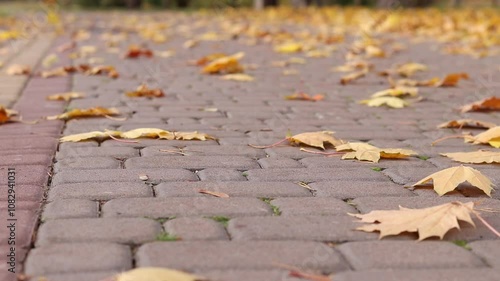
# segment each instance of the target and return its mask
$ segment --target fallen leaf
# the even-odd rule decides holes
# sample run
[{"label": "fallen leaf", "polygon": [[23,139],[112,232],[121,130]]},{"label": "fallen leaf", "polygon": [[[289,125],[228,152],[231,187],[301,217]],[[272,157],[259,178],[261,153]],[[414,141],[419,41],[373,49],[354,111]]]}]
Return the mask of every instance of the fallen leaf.
[{"label": "fallen leaf", "polygon": [[204,194],[206,194],[214,196],[220,198],[229,198],[229,195],[225,193],[221,192],[211,191],[205,189],[201,189],[197,192]]},{"label": "fallen leaf", "polygon": [[379,57],[377,58],[382,58],[386,57],[386,54],[379,46],[369,45],[365,47],[365,53],[368,58]]},{"label": "fallen leaf", "polygon": [[496,126],[495,124],[487,122],[479,121],[480,120],[466,119],[460,119],[458,120],[454,120],[447,122],[438,125],[438,128],[465,128],[463,127],[469,128],[467,127],[476,128],[491,128]]},{"label": "fallen leaf", "polygon": [[247,82],[254,81],[254,77],[251,76],[246,74],[240,73],[236,73],[234,74],[228,74],[221,76],[221,79],[226,80],[239,81],[243,82]]},{"label": "fallen leaf", "polygon": [[89,75],[98,75],[102,74],[106,75],[106,73],[108,77],[115,79],[119,77],[119,74],[113,66],[103,65],[99,66],[97,66],[93,67],[88,70],[84,72],[84,74]]},{"label": "fallen leaf", "polygon": [[412,87],[404,87],[401,86],[381,91],[375,93],[370,97],[375,98],[387,96],[397,97],[409,95],[408,96],[414,97],[418,95],[418,88]]},{"label": "fallen leaf", "polygon": [[467,73],[451,73],[453,74],[449,74],[436,85],[438,87],[453,87],[462,79],[469,79],[469,77]]},{"label": "fallen leaf", "polygon": [[318,58],[326,58],[331,56],[331,52],[327,50],[310,50],[312,51],[308,51],[305,55],[307,56],[305,57]]},{"label": "fallen leaf", "polygon": [[465,141],[467,142],[471,142],[475,144],[488,144],[496,148],[500,148],[500,126],[496,126],[496,127],[491,128],[486,131],[475,136],[471,138],[466,138]]},{"label": "fallen leaf", "polygon": [[396,69],[396,71],[399,75],[404,77],[408,77],[412,76],[415,72],[422,71],[424,71],[428,69],[425,65],[417,63],[408,63],[400,66]]},{"label": "fallen leaf", "polygon": [[142,56],[149,58],[153,57],[153,51],[147,48],[138,46],[136,45],[130,45],[128,49],[123,55],[124,58],[138,58]]},{"label": "fallen leaf", "polygon": [[238,73],[243,71],[243,67],[240,65],[239,60],[244,57],[244,53],[240,52],[230,56],[225,56],[214,60],[207,65],[203,68],[202,73],[210,74],[227,73]]},{"label": "fallen leaf", "polygon": [[69,101],[75,99],[84,98],[84,96],[82,93],[74,92],[69,92],[67,93],[55,94],[47,96],[47,100],[56,101]]},{"label": "fallen leaf", "polygon": [[344,65],[338,66],[334,68],[333,67],[333,71],[340,72],[350,72],[358,70],[363,70],[367,71],[373,68],[375,66],[371,63],[366,61],[352,61],[354,62],[349,62]]},{"label": "fallen leaf", "polygon": [[165,268],[145,267],[141,267],[117,274],[117,275],[107,278],[100,281],[205,281],[209,281],[208,280],[199,276],[194,275],[180,271]]},{"label": "fallen leaf", "polygon": [[428,182],[432,180],[433,182],[434,190],[441,196],[447,193],[456,189],[458,185],[462,183],[467,182],[485,192],[489,196],[491,197],[491,192],[493,189],[491,181],[479,171],[473,168],[461,165],[456,167],[448,168],[432,174],[424,178],[413,185],[414,186],[421,185]]},{"label": "fallen leaf", "polygon": [[324,95],[320,94],[315,94],[317,95],[312,96],[306,93],[300,92],[289,95],[284,97],[287,100],[295,100],[310,101],[317,102],[315,101],[320,101],[324,99]]},{"label": "fallen leaf", "polygon": [[406,101],[400,98],[396,97],[389,97],[381,96],[383,97],[378,97],[360,101],[361,104],[365,104],[370,107],[379,107],[383,105],[385,105],[392,108],[403,108],[409,105]]},{"label": "fallen leaf", "polygon": [[94,108],[82,109],[73,109],[60,115],[50,116],[45,119],[50,120],[67,120],[75,118],[95,117],[110,116],[116,115],[120,114],[118,110],[114,108],[92,107]]},{"label": "fallen leaf", "polygon": [[354,142],[350,142],[335,147],[337,151],[351,151],[343,155],[341,159],[357,159],[361,161],[368,161],[376,163],[382,158],[389,159],[398,159],[407,158],[413,155],[418,155],[415,151],[407,149],[387,148],[379,148],[366,143]]},{"label": "fallen leaf", "polygon": [[471,111],[496,111],[500,110],[500,97],[497,97],[493,96],[495,97],[490,97],[461,107],[460,109],[462,113],[468,112]]},{"label": "fallen leaf", "polygon": [[308,132],[295,135],[288,138],[291,143],[299,144],[303,144],[314,147],[325,149],[324,144],[329,144],[335,147],[336,146],[345,143],[341,140],[333,137],[334,132],[330,131],[320,131],[318,132]]},{"label": "fallen leaf", "polygon": [[410,86],[414,87],[416,86],[439,87],[452,87],[456,86],[461,79],[469,79],[468,73],[453,73],[449,74],[442,79],[438,77],[433,78],[428,80],[420,81],[408,79],[400,79],[396,81],[391,83],[394,86]]},{"label": "fallen leaf", "polygon": [[228,56],[224,53],[215,53],[203,57],[199,59],[194,63],[199,66],[203,66],[217,59]]},{"label": "fallen leaf", "polygon": [[17,115],[18,113],[17,111],[9,109],[4,108],[1,104],[0,107],[0,124],[6,123],[10,121],[14,121],[10,118],[13,116]]},{"label": "fallen leaf", "polygon": [[13,76],[14,75],[29,75],[31,72],[31,67],[27,65],[13,64],[8,67],[5,74]]},{"label": "fallen leaf", "polygon": [[194,39],[190,39],[192,40],[187,40],[187,41],[183,43],[183,48],[188,49],[192,48],[198,45],[199,43],[199,41]]},{"label": "fallen leaf", "polygon": [[126,139],[149,138],[154,138],[170,140],[197,140],[204,141],[217,138],[203,133],[193,132],[172,132],[160,129],[154,128],[140,128],[124,132],[118,131],[107,131],[103,132],[97,131],[90,132],[65,136],[60,139],[61,142],[77,142],[81,141],[95,139],[118,138]]},{"label": "fallen leaf", "polygon": [[430,237],[436,236],[442,239],[448,231],[454,228],[460,229],[458,221],[464,221],[474,226],[475,225],[471,218],[470,214],[473,213],[474,203],[470,202],[464,203],[456,201],[432,207],[419,209],[410,209],[399,206],[399,210],[376,210],[366,214],[349,214],[360,219],[362,223],[370,223],[355,229],[367,232],[380,232],[379,238],[392,235],[397,235],[406,232],[418,232],[418,242]]},{"label": "fallen leaf", "polygon": [[340,83],[343,85],[345,85],[365,76],[367,74],[367,70],[362,70],[360,71],[351,73],[342,77],[341,76]]},{"label": "fallen leaf", "polygon": [[500,163],[500,152],[488,151],[479,150],[481,151],[469,152],[444,153],[440,154],[447,157],[455,161],[463,163],[472,163],[476,164],[483,163]]},{"label": "fallen leaf", "polygon": [[66,66],[64,67],[59,67],[51,70],[43,71],[40,73],[41,77],[46,78],[54,77],[67,76],[69,73],[73,73],[78,71],[80,70],[76,67],[72,66]]},{"label": "fallen leaf", "polygon": [[145,84],[141,84],[135,91],[127,92],[125,95],[128,97],[146,97],[150,98],[157,97],[163,97],[165,96],[164,92],[160,89],[149,89]]},{"label": "fallen leaf", "polygon": [[295,53],[300,52],[304,49],[303,48],[302,44],[297,43],[293,42],[289,42],[291,43],[287,43],[279,45],[274,48],[275,51],[281,53]]},{"label": "fallen leaf", "polygon": [[44,58],[43,62],[42,60],[42,65],[47,68],[51,66],[56,63],[59,59],[57,55],[55,54],[51,54]]}]

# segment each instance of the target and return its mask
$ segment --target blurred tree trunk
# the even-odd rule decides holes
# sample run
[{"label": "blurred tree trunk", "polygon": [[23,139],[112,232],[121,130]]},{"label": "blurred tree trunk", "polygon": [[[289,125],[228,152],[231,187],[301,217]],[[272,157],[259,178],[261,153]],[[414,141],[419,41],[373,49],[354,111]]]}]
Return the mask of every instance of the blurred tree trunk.
[{"label": "blurred tree trunk", "polygon": [[139,8],[141,6],[142,2],[142,0],[126,0],[126,4],[127,8]]},{"label": "blurred tree trunk", "polygon": [[294,8],[297,8],[304,7],[308,4],[309,3],[306,3],[310,1],[302,0],[291,0],[291,3]]},{"label": "blurred tree trunk", "polygon": [[278,0],[254,0],[254,8],[258,10],[260,10],[268,6],[278,6]]}]

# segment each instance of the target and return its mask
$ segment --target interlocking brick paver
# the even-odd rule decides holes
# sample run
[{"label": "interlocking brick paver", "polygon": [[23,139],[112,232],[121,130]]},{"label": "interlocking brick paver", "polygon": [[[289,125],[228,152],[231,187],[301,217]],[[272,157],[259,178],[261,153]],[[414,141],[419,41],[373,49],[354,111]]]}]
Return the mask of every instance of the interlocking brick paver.
[{"label": "interlocking brick paver", "polygon": [[139,156],[139,151],[133,148],[127,147],[88,147],[85,149],[81,149],[77,150],[69,148],[60,149],[58,155],[57,153],[56,159],[61,159],[71,157],[85,157],[106,156],[118,158],[129,158]]},{"label": "interlocking brick paver", "polygon": [[153,220],[144,218],[79,218],[77,219],[64,219],[50,220],[42,224],[38,232],[36,244],[40,246],[59,243],[103,242],[109,242],[127,244],[140,244],[155,240],[156,236],[161,232],[161,225],[157,222]]},{"label": "interlocking brick paver", "polygon": [[220,223],[208,218],[175,218],[177,219],[170,220],[164,223],[164,227],[167,233],[174,235],[178,237],[184,241],[193,240],[228,240],[229,238],[224,226]]},{"label": "interlocking brick paver", "polygon": [[89,200],[77,199],[60,199],[52,202],[46,205],[44,210],[42,214],[42,222],[50,219],[79,218],[90,218],[99,216],[99,206],[98,202],[94,202]]},{"label": "interlocking brick paver", "polygon": [[339,199],[333,198],[279,198],[271,201],[271,204],[275,206],[280,208],[281,213],[286,216],[293,215],[344,215],[348,212],[354,213],[357,212],[356,209],[349,205],[345,202]]},{"label": "interlocking brick paver", "polygon": [[473,253],[480,257],[486,264],[496,269],[500,268],[500,262],[498,258],[500,251],[500,240],[488,240],[484,241],[476,241],[469,244],[470,248],[471,248]]},{"label": "interlocking brick paver", "polygon": [[234,218],[229,221],[228,230],[233,240],[296,240],[334,242],[359,241],[362,240],[374,240],[378,238],[378,234],[353,231],[358,225],[353,218],[344,213],[344,215],[326,216],[299,216],[301,215],[289,216],[257,217]]},{"label": "interlocking brick paver", "polygon": [[312,196],[311,192],[295,183],[291,182],[237,182],[226,181],[222,182],[182,182],[162,183],[154,187],[157,197],[202,197],[205,196],[199,193],[200,188],[212,191],[217,191],[225,193],[232,197],[249,197],[266,198],[289,197],[295,197]]},{"label": "interlocking brick paver", "polygon": [[487,267],[476,255],[452,243],[445,243],[434,241],[424,241],[417,243],[413,241],[364,241],[362,242],[349,242],[336,247],[355,270],[380,269],[390,268],[399,270],[404,269],[424,269],[463,268],[470,268]]},{"label": "interlocking brick paver", "polygon": [[116,169],[120,168],[120,162],[117,158],[109,157],[87,157],[81,158],[77,155],[76,157],[59,159],[57,163],[55,163],[54,168],[56,172],[65,170],[74,169],[79,169],[77,170],[86,169]]},{"label": "interlocking brick paver", "polygon": [[480,268],[481,269],[469,268],[462,269],[460,268],[455,268],[451,269],[432,269],[418,270],[390,269],[354,271],[347,271],[336,274],[334,280],[345,281],[354,281],[361,280],[382,281],[392,280],[405,281],[419,281],[423,280],[430,281],[440,281],[444,280],[465,281],[474,280],[478,278],[485,281],[494,281],[498,279],[498,271],[494,269]]},{"label": "interlocking brick paver", "polygon": [[213,181],[217,182],[224,181],[246,181],[246,178],[242,172],[235,170],[219,168],[210,168],[197,172],[198,177],[203,181]]},{"label": "interlocking brick paver", "polygon": [[190,156],[180,157],[158,156],[153,156],[149,157],[139,157],[131,158],[125,161],[125,166],[127,169],[148,168],[162,167],[167,168],[175,168],[196,169],[213,168],[246,169],[259,168],[257,161],[248,157],[238,156]]},{"label": "interlocking brick paver", "polygon": [[275,269],[274,264],[279,263],[294,266],[306,266],[311,269],[326,272],[336,272],[348,269],[348,266],[337,252],[323,244],[314,242],[288,241],[275,241],[231,242],[213,241],[209,243],[203,242],[187,242],[165,243],[158,242],[145,244],[139,248],[136,254],[137,266],[155,266],[175,268],[191,271],[213,270],[256,269]]},{"label": "interlocking brick paver", "polygon": [[[196,147],[187,146],[181,150],[189,156],[212,156],[210,155],[218,156],[231,155],[240,156],[244,156],[252,158],[258,158],[265,157],[265,153],[263,150],[249,147],[241,146],[226,146],[222,150],[220,146],[210,146],[207,145],[203,146],[194,146]],[[166,148],[159,146],[151,146],[141,150],[141,156],[162,156],[169,155],[159,150],[170,149],[172,148]]]},{"label": "interlocking brick paver", "polygon": [[414,194],[409,190],[400,185],[394,183],[389,180],[384,181],[370,182],[356,179],[351,180],[323,181],[315,182],[308,185],[315,190],[316,196],[321,197],[334,197],[342,199],[349,199],[361,197],[380,196],[378,197],[387,196],[414,196]]},{"label": "interlocking brick paver", "polygon": [[298,168],[282,168],[280,169],[256,169],[247,171],[248,175],[247,178],[251,181],[302,181],[309,182],[329,180],[344,180],[356,177],[357,179],[369,181],[382,181],[387,180],[387,177],[377,172],[367,168],[365,173],[360,173],[359,169],[351,168],[318,168],[314,169]]},{"label": "interlocking brick paver", "polygon": [[29,254],[25,266],[25,273],[34,276],[40,276],[50,274],[54,274],[80,272],[119,271],[130,269],[132,265],[132,256],[129,247],[122,245],[98,242],[100,243],[76,243],[56,244],[35,248]]},{"label": "interlocking brick paver", "polygon": [[230,217],[243,216],[251,216],[270,215],[272,212],[268,205],[256,198],[211,198],[207,197],[195,198],[141,198],[119,199],[110,200],[102,206],[102,213],[104,217],[146,217],[161,218],[179,216],[226,216]]},{"label": "interlocking brick paver", "polygon": [[147,184],[143,182],[87,182],[83,183],[79,183],[59,184],[52,187],[48,193],[48,200],[50,201],[60,199],[72,199],[107,200],[126,197],[152,197],[153,193],[152,188]]},{"label": "interlocking brick paver", "polygon": [[223,270],[203,271],[198,274],[199,275],[219,281],[231,281],[235,280],[244,281],[266,280],[273,281],[307,281],[307,279],[300,278],[291,276],[290,271],[277,269],[261,270],[233,270]]}]

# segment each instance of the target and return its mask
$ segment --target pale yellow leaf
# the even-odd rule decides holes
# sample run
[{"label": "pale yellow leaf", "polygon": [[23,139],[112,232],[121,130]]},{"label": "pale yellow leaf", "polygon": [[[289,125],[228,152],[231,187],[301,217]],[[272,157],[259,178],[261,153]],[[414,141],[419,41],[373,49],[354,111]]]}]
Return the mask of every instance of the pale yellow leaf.
[{"label": "pale yellow leaf", "polygon": [[404,77],[408,77],[412,76],[415,72],[422,71],[424,71],[428,69],[425,65],[417,63],[409,63],[399,66],[396,70],[398,74]]},{"label": "pale yellow leaf", "polygon": [[408,149],[386,148],[379,148],[371,145],[367,143],[355,142],[348,142],[350,143],[343,144],[336,147],[336,151],[354,151],[352,152],[348,152],[343,155],[342,159],[357,159],[361,161],[368,161],[376,163],[382,158],[389,159],[397,159],[406,158],[413,155],[417,155],[416,152]]},{"label": "pale yellow leaf", "polygon": [[464,221],[474,226],[475,225],[470,216],[474,206],[474,202],[461,203],[463,202],[453,202],[427,208],[419,209],[412,209],[404,208],[400,206],[398,210],[376,210],[366,214],[350,214],[359,219],[364,223],[370,223],[355,229],[367,232],[372,232],[376,231],[380,232],[379,238],[392,235],[397,235],[406,232],[417,232],[420,241],[430,237],[436,236],[442,239],[447,232],[454,228],[460,229],[458,221]]},{"label": "pale yellow leaf", "polygon": [[254,81],[254,77],[251,76],[247,74],[239,73],[235,73],[237,74],[228,74],[221,76],[221,79],[226,80],[238,81],[243,82],[247,82]]},{"label": "pale yellow leaf", "polygon": [[317,132],[309,132],[298,134],[288,138],[290,142],[299,144],[303,144],[314,147],[325,149],[324,144],[329,144],[335,147],[335,146],[340,145],[344,143],[342,140],[338,139],[333,136],[334,132],[328,131],[321,131]]},{"label": "pale yellow leaf", "polygon": [[289,43],[287,43],[279,45],[274,48],[275,51],[281,53],[295,53],[299,52],[303,50],[303,45],[299,43],[291,42]]},{"label": "pale yellow leaf", "polygon": [[69,101],[75,99],[84,98],[84,94],[77,92],[67,92],[69,93],[65,93],[55,94],[47,96],[47,100],[56,101]]},{"label": "pale yellow leaf", "polygon": [[414,87],[404,87],[400,86],[394,88],[381,91],[375,93],[370,97],[374,98],[388,96],[397,97],[409,95],[408,96],[414,97],[418,95],[418,88]]},{"label": "pale yellow leaf", "polygon": [[29,75],[31,72],[31,67],[27,65],[13,64],[8,67],[5,74],[13,76],[14,75]]},{"label": "pale yellow leaf", "polygon": [[81,109],[73,109],[60,115],[50,116],[45,119],[50,120],[54,120],[58,119],[63,120],[67,120],[75,118],[95,117],[99,117],[112,116],[120,114],[120,113],[116,108],[112,108],[94,107],[95,108]]},{"label": "pale yellow leaf", "polygon": [[207,74],[228,73],[238,73],[243,71],[243,67],[240,65],[239,60],[244,57],[244,52],[240,52],[233,55],[220,57],[210,62],[203,68],[202,72]]},{"label": "pale yellow leaf", "polygon": [[171,269],[164,268],[146,267],[141,267],[143,268],[138,268],[117,274],[117,275],[107,279],[102,281],[202,281],[207,279],[194,275],[180,271]]},{"label": "pale yellow leaf", "polygon": [[409,105],[407,102],[402,99],[395,97],[389,97],[381,96],[383,97],[378,97],[360,101],[361,104],[365,104],[370,107],[379,107],[383,105],[385,105],[392,108],[403,108]]},{"label": "pale yellow leaf", "polygon": [[475,151],[473,152],[465,152],[447,153],[440,154],[452,159],[455,161],[465,163],[500,163],[500,151]]},{"label": "pale yellow leaf", "polygon": [[473,168],[461,165],[461,166],[454,167],[442,170],[426,177],[414,184],[413,186],[421,185],[428,182],[432,180],[433,182],[434,190],[441,196],[447,193],[456,189],[458,185],[462,183],[467,182],[485,192],[489,196],[491,197],[491,192],[493,189],[493,185],[491,181],[479,171]]}]

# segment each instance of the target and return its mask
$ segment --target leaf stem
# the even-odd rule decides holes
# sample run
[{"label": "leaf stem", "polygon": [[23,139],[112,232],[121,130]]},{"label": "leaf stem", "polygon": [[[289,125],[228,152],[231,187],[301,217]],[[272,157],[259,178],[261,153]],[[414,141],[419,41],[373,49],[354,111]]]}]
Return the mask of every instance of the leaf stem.
[{"label": "leaf stem", "polygon": [[249,144],[247,145],[254,148],[262,149],[269,148],[270,148],[274,147],[288,140],[288,138],[286,138],[284,139],[279,141],[273,144],[265,146],[260,146]]},{"label": "leaf stem", "polygon": [[317,154],[328,156],[333,156],[345,154],[345,152],[325,152],[309,150],[304,148],[300,148],[300,151],[303,151],[308,153]]},{"label": "leaf stem", "polygon": [[432,147],[433,146],[438,143],[448,139],[453,139],[460,138],[474,140],[476,139],[472,136],[468,135],[451,135],[453,136],[448,136],[438,139],[431,143]]}]

